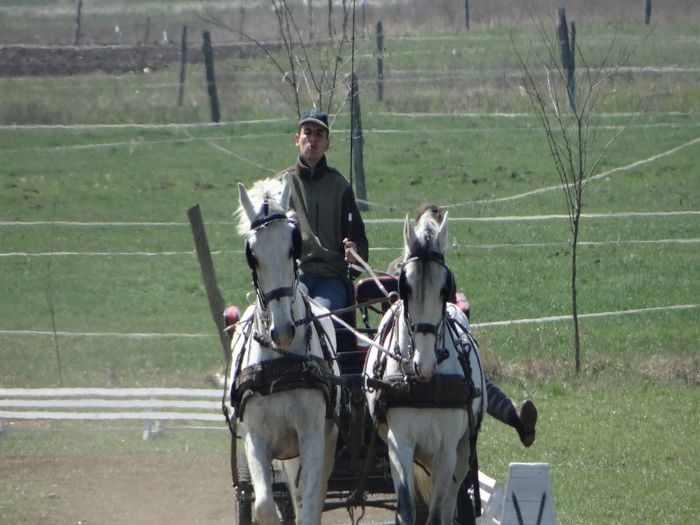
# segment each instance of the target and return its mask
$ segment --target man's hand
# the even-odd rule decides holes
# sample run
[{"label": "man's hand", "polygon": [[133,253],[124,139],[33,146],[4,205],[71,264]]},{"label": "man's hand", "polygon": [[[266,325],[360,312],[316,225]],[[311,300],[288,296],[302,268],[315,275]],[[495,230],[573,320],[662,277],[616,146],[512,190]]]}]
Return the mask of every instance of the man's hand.
[{"label": "man's hand", "polygon": [[343,238],[343,244],[345,252],[345,260],[348,264],[359,263],[359,262],[352,252],[351,250],[356,250],[356,244],[351,240],[347,238]]}]

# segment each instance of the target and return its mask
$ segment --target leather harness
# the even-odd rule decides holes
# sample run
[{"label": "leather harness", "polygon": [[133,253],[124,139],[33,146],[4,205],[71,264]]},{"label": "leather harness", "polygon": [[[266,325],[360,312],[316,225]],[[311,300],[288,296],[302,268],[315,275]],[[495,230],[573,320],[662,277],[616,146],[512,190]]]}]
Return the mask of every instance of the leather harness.
[{"label": "leather harness", "polygon": [[[370,386],[377,389],[375,413],[379,422],[385,423],[388,409],[395,407],[434,408],[466,408],[469,412],[471,421],[475,421],[472,412],[472,401],[484,393],[472,381],[471,367],[469,363],[469,353],[476,349],[476,342],[466,328],[449,316],[446,316],[446,322],[458,352],[458,358],[463,370],[463,375],[434,374],[429,382],[419,382],[415,376],[407,376],[399,374],[384,377],[388,356],[384,353],[375,363],[373,374],[374,381],[370,381]],[[380,335],[380,339],[384,345],[398,325],[398,309],[393,321],[386,323]],[[461,330],[467,337],[466,344],[454,336]]]},{"label": "leather harness", "polygon": [[[333,394],[334,387],[331,380],[333,375],[332,364],[333,359],[327,343],[326,338],[318,320],[312,317],[311,323],[318,335],[322,350],[323,357],[308,355],[308,350],[310,343],[310,334],[306,337],[307,353],[303,356],[284,354],[278,358],[257,363],[246,367],[240,370],[234,379],[230,393],[231,403],[239,420],[243,419],[246,402],[254,395],[268,395],[300,388],[312,388],[320,390],[324,395],[326,402],[326,417],[329,418],[334,414],[336,398]],[[253,333],[252,338],[259,344],[264,344],[263,339]],[[249,328],[244,344],[246,348],[251,337]],[[242,360],[244,352],[239,354],[239,364]]]}]

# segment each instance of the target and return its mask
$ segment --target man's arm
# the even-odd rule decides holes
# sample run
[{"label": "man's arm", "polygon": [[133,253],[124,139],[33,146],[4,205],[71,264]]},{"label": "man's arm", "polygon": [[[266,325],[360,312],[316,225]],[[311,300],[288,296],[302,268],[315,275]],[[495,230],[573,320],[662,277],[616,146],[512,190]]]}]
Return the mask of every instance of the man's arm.
[{"label": "man's arm", "polygon": [[343,197],[342,208],[342,216],[343,236],[351,241],[355,243],[355,250],[366,262],[368,259],[369,249],[363,220],[356,203],[354,194],[352,188],[348,187]]}]

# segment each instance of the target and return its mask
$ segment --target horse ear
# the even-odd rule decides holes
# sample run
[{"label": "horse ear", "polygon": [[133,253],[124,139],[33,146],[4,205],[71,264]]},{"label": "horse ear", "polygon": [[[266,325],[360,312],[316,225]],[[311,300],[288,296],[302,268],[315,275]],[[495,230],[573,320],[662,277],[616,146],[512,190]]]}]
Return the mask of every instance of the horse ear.
[{"label": "horse ear", "polygon": [[409,218],[409,214],[406,214],[404,226],[404,242],[405,254],[404,258],[407,258],[409,256],[411,249],[417,242],[417,237],[413,226]]},{"label": "horse ear", "polygon": [[437,237],[437,242],[440,253],[444,253],[446,249],[447,245],[447,234],[448,226],[447,228],[448,218],[448,213],[447,210],[444,214],[443,219],[440,225]]},{"label": "horse ear", "polygon": [[289,208],[289,203],[291,192],[291,187],[289,183],[289,179],[286,174],[283,180],[280,197],[280,204],[286,212]]},{"label": "horse ear", "polygon": [[247,191],[244,185],[240,182],[238,183],[239,197],[239,202],[246,215],[251,223],[255,220],[256,216],[254,206],[248,195]]}]

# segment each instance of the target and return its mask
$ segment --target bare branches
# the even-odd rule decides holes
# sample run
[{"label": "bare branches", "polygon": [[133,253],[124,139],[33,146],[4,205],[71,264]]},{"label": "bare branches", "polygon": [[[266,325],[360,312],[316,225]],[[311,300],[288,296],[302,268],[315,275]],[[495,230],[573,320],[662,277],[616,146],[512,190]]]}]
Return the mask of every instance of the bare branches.
[{"label": "bare branches", "polygon": [[[236,29],[224,23],[208,13],[207,22],[238,35],[259,48],[282,77],[284,90],[278,82],[270,82],[284,101],[292,107],[299,117],[304,106],[311,106],[319,108],[328,113],[333,113],[334,95],[337,89],[342,89],[342,73],[348,62],[342,58],[347,44],[348,5],[344,4],[342,23],[343,27],[342,36],[323,41],[312,33],[313,24],[310,20],[308,36],[295,18],[294,12],[286,0],[269,0],[279,37],[279,42],[276,47],[263,43],[242,29]],[[282,49],[280,54],[274,49]]]},{"label": "bare branches", "polygon": [[[561,23],[565,18],[561,9],[559,15],[560,23],[555,42],[539,21],[534,21],[541,40],[545,44],[546,56],[535,69],[522,55],[511,34],[511,42],[523,74],[523,83],[531,103],[544,131],[551,159],[560,180],[570,221],[571,237],[571,304],[574,332],[575,365],[576,373],[580,372],[580,336],[578,323],[577,292],[577,246],[580,228],[580,220],[584,202],[584,192],[602,159],[616,139],[627,127],[621,127],[598,152],[593,162],[589,166],[589,155],[596,147],[596,139],[591,125],[601,94],[620,66],[610,68],[609,63],[614,45],[610,46],[604,54],[602,62],[597,68],[590,67],[575,40],[575,27],[572,23],[571,41],[564,33],[566,29]],[[574,72],[576,54],[583,67],[583,74]],[[565,99],[560,93],[566,90],[568,103],[564,108]],[[561,63],[556,52],[557,47],[562,48]],[[540,69],[544,71],[544,81],[540,80]]]}]

